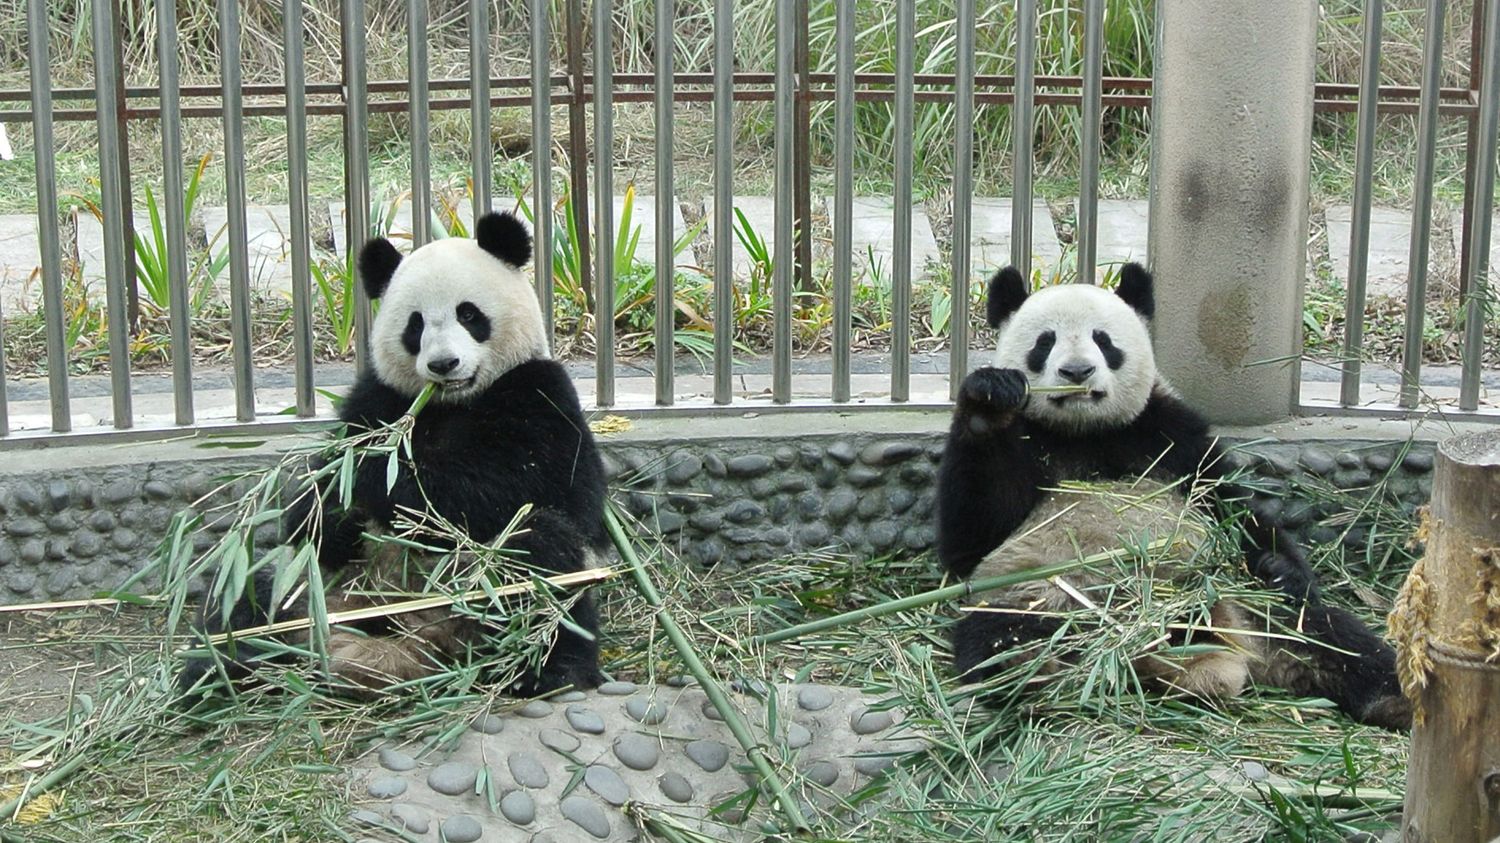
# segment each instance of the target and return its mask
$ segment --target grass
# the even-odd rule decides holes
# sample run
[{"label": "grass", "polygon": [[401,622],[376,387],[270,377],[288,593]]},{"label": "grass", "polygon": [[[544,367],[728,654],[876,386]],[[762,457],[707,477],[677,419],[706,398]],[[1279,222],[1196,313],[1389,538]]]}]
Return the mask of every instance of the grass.
[{"label": "grass", "polygon": [[[875,841],[1204,839],[1342,841],[1355,833],[1392,829],[1403,789],[1406,738],[1352,725],[1326,704],[1263,688],[1214,707],[1140,692],[1128,664],[1142,642],[1158,638],[1164,622],[1203,610],[1205,592],[1255,602],[1241,571],[1227,559],[1203,558],[1196,585],[1145,590],[1139,577],[1121,576],[1110,592],[1093,595],[1102,609],[1069,617],[1084,635],[1048,644],[1050,656],[1069,650],[1079,657],[1044,694],[1006,694],[1022,686],[1024,672],[998,679],[989,706],[975,707],[973,687],[956,686],[949,672],[947,629],[957,615],[953,601],[922,596],[946,584],[932,559],[811,553],[734,570],[703,572],[678,561],[668,541],[627,523],[618,531],[636,575],[596,585],[604,619],[603,666],[613,677],[646,683],[693,672],[706,687],[738,680],[823,682],[858,686],[904,707],[914,728],[932,747],[823,810],[805,814],[811,840]],[[126,605],[112,613],[70,608],[51,614],[20,647],[61,649],[77,642],[101,642],[96,680],[80,682],[66,712],[33,721],[11,715],[0,721],[9,756],[0,760],[0,803],[30,780],[29,802],[55,793],[50,813],[35,824],[0,826],[29,840],[331,840],[353,797],[340,767],[383,738],[452,738],[478,713],[507,705],[478,675],[494,653],[392,699],[360,704],[331,694],[317,678],[316,659],[264,674],[265,684],[214,706],[177,706],[168,685],[178,656],[170,630],[174,589],[165,605]],[[1390,477],[1376,477],[1366,489],[1340,490],[1316,480],[1297,481],[1283,493],[1312,507],[1316,529],[1332,537],[1313,552],[1327,591],[1369,620],[1382,614],[1415,552],[1406,546],[1414,518],[1391,494]],[[810,787],[788,749],[770,744],[758,775],[796,793]],[[798,824],[771,801],[750,797],[746,823]],[[640,816],[660,839],[672,840],[672,817],[639,806]],[[1142,561],[1128,549],[1110,563],[1129,573]],[[57,774],[53,789],[34,787],[48,774]]]}]

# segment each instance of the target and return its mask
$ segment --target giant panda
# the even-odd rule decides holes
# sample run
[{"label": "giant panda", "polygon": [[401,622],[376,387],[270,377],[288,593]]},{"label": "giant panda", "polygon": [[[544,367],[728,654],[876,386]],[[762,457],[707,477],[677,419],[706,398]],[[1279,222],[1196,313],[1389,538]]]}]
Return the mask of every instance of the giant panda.
[{"label": "giant panda", "polygon": [[[1000,332],[993,365],[970,372],[961,385],[939,470],[937,502],[937,552],[948,573],[960,578],[981,578],[1018,572],[1157,540],[1171,563],[1144,570],[1142,575],[1186,583],[1187,564],[1205,541],[1227,534],[1215,522],[1240,517],[1237,548],[1249,573],[1273,593],[1271,619],[1295,635],[1268,635],[1267,621],[1230,600],[1206,601],[1215,646],[1183,648],[1181,659],[1145,654],[1131,662],[1141,684],[1210,699],[1237,696],[1249,682],[1282,687],[1300,695],[1327,697],[1356,721],[1396,730],[1408,727],[1411,710],[1398,685],[1393,650],[1351,614],[1322,601],[1313,572],[1296,542],[1269,517],[1248,510],[1248,494],[1229,479],[1235,465],[1210,434],[1207,423],[1174,393],[1156,369],[1148,326],[1155,310],[1152,277],[1140,264],[1123,266],[1115,292],[1087,284],[1059,284],[1031,293],[1018,270],[1004,268],[989,282],[986,322]],[[1080,594],[1108,586],[1098,569],[1085,569],[976,596],[952,631],[956,669],[966,681],[986,681],[1013,667],[1040,668],[1033,678],[1044,683],[1051,667],[1028,661],[1045,650],[1044,643],[1079,633],[1063,615],[1080,610]]]},{"label": "giant panda", "polygon": [[[381,304],[370,331],[370,364],[339,405],[339,415],[352,435],[400,420],[426,385],[437,385],[431,400],[416,416],[409,449],[390,487],[385,456],[359,461],[347,510],[329,481],[296,497],[283,519],[284,542],[315,541],[330,610],[356,608],[374,602],[364,594],[380,589],[418,591],[450,542],[429,534],[418,537],[435,551],[411,564],[400,543],[363,538],[392,533],[399,518],[425,512],[447,521],[476,543],[493,541],[530,504],[529,514],[505,545],[541,573],[568,573],[588,568],[608,544],[603,519],[605,484],[601,459],[566,370],[552,358],[538,301],[523,270],[533,249],[529,230],[512,215],[490,213],[477,221],[474,239],[443,239],[420,247],[405,257],[385,238],[372,239],[359,251],[357,267],[364,290]],[[434,675],[469,648],[482,645],[486,630],[473,618],[446,608],[399,615],[369,630],[334,630],[326,644],[334,678],[355,696],[370,696],[391,685]],[[560,623],[546,659],[511,690],[527,695],[564,687],[591,688],[598,684],[596,612],[586,592],[569,609],[572,629]],[[273,578],[267,570],[256,577],[249,597],[233,609],[230,628],[247,628],[267,621]],[[206,658],[187,664],[179,683],[189,688],[214,667]],[[252,651],[228,662],[237,673],[248,669],[258,656]],[[220,612],[209,606],[202,625],[217,632]]]}]

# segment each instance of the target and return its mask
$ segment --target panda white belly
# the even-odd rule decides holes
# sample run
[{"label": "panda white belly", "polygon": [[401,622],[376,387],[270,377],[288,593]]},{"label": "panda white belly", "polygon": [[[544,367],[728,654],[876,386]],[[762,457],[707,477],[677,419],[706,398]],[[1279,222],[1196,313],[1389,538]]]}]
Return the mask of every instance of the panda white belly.
[{"label": "panda white belly", "polygon": [[[1086,613],[1102,620],[1108,615],[1109,592],[1122,576],[1145,576],[1161,582],[1181,582],[1217,537],[1216,527],[1181,494],[1180,485],[1142,479],[1127,481],[1064,483],[1046,493],[1015,533],[982,560],[971,577],[976,580],[1096,557],[1104,557],[1060,574],[972,596],[968,611],[1010,612],[1056,617]],[[1250,662],[1260,645],[1255,637],[1221,632],[1214,636],[1226,649],[1175,660],[1148,653],[1133,661],[1139,678],[1204,696],[1234,696],[1249,680]],[[1251,618],[1243,608],[1222,600],[1208,608],[1208,617],[1197,619],[1218,630],[1247,629]]]}]

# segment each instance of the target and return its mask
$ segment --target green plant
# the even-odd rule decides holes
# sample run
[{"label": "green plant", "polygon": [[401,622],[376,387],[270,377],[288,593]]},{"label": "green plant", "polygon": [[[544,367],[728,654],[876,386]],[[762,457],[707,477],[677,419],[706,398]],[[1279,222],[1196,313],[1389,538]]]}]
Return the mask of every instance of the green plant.
[{"label": "green plant", "polygon": [[331,259],[315,261],[310,265],[311,274],[325,313],[328,317],[337,352],[341,356],[346,354],[352,349],[357,298],[355,294],[356,275],[352,249],[344,260]]}]

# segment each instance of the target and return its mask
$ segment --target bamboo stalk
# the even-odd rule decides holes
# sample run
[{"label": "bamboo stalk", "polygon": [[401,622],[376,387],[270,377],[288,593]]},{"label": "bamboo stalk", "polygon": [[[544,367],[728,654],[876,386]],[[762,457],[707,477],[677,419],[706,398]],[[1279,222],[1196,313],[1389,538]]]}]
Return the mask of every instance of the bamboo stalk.
[{"label": "bamboo stalk", "polygon": [[152,605],[164,599],[161,595],[144,595],[127,600],[114,598],[99,598],[7,605],[0,606],[0,614],[8,613],[41,612],[78,608],[113,607],[121,605]]},{"label": "bamboo stalk", "polygon": [[[1062,563],[1034,568],[1029,570],[964,582],[858,609],[753,637],[749,642],[755,646],[777,643],[806,635],[911,609],[920,608],[949,600],[996,590],[1026,582],[1052,577],[1090,565],[1117,560],[1136,553],[1136,548],[1122,548]],[[1145,550],[1151,552],[1167,547],[1172,543],[1172,539],[1161,539],[1146,545]]]},{"label": "bamboo stalk", "polygon": [[46,793],[50,789],[73,774],[86,761],[86,755],[79,753],[53,769],[34,783],[28,782],[17,796],[0,804],[0,818],[13,823],[19,815],[20,811],[32,797]]},{"label": "bamboo stalk", "polygon": [[655,618],[706,695],[746,753],[759,779],[771,788],[773,797],[797,832],[804,832],[809,826],[796,802],[776,775],[737,709],[732,706],[722,688],[706,668],[684,633],[664,606],[661,598],[647,574],[610,503],[606,502],[605,522],[613,542],[628,566],[644,598],[653,610]]},{"label": "bamboo stalk", "polygon": [[[493,596],[505,597],[536,591],[535,580],[504,585],[490,590],[472,590],[459,595],[439,595],[345,611],[327,613],[328,626],[343,624],[442,607],[460,603],[487,601]],[[210,645],[223,644],[229,640],[301,630],[311,626],[311,618],[297,618],[284,621],[211,635],[208,639]],[[539,578],[550,585],[565,588],[590,584],[617,576],[623,569],[616,567],[591,569]]]}]

